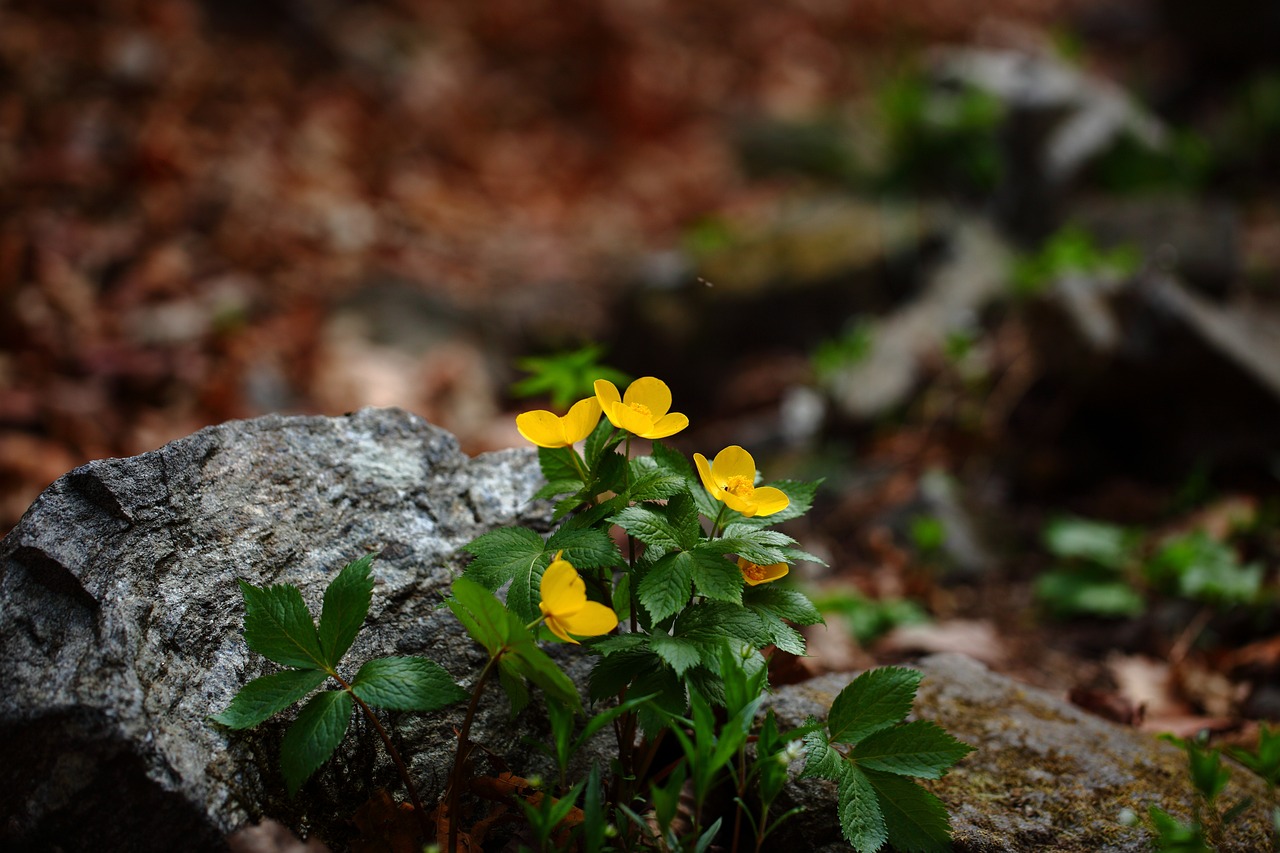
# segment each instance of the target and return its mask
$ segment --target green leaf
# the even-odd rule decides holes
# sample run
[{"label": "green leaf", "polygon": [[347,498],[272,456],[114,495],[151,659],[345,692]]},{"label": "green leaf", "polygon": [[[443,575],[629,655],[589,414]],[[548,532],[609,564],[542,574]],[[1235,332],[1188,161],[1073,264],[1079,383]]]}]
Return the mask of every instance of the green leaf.
[{"label": "green leaf", "polygon": [[831,740],[835,742],[854,743],[875,732],[896,724],[910,713],[916,692],[923,673],[900,667],[881,667],[863,673],[841,691],[832,704],[828,717],[828,724]]},{"label": "green leaf", "polygon": [[666,513],[677,533],[679,545],[683,550],[690,550],[701,541],[703,532],[699,519],[699,511],[690,494],[686,491],[682,491],[669,499],[666,506]]},{"label": "green leaf", "polygon": [[573,682],[555,663],[549,656],[538,647],[523,625],[517,623],[510,625],[511,634],[515,637],[510,651],[500,659],[500,666],[526,679],[543,691],[547,697],[576,712],[581,711],[581,699]]},{"label": "green leaf", "polygon": [[583,485],[580,480],[572,479],[558,479],[546,483],[533,494],[530,500],[538,500],[568,495],[573,495],[576,501],[579,491]]},{"label": "green leaf", "polygon": [[605,453],[612,451],[621,441],[624,435],[621,431],[616,432],[610,421],[606,418],[602,417],[594,430],[587,438],[584,445],[584,456],[589,469],[597,468],[598,463]]},{"label": "green leaf", "polygon": [[659,632],[651,635],[650,642],[653,651],[666,663],[674,669],[677,676],[683,676],[686,670],[699,664],[702,658],[702,651],[698,644],[686,639],[667,635]]},{"label": "green leaf", "polygon": [[347,691],[335,690],[319,693],[306,704],[284,736],[281,748],[281,765],[289,794],[293,795],[321,764],[328,760],[344,736],[351,716],[353,701]]},{"label": "green leaf", "polygon": [[1113,569],[1122,569],[1131,557],[1135,543],[1133,534],[1121,526],[1079,518],[1066,517],[1057,519],[1046,526],[1043,532],[1043,539],[1049,552],[1062,559],[1078,559],[1095,563]]},{"label": "green leaf", "polygon": [[651,458],[659,468],[681,476],[687,481],[691,483],[698,481],[693,467],[683,453],[658,441],[652,443]]},{"label": "green leaf", "polygon": [[209,719],[236,730],[253,727],[303,698],[322,683],[328,677],[325,672],[316,670],[288,670],[255,678],[244,686],[233,698],[230,705],[223,711]]},{"label": "green leaf", "polygon": [[673,635],[697,639],[717,640],[733,638],[757,647],[767,644],[769,638],[759,616],[747,609],[727,602],[704,602],[685,609],[677,619],[673,628]]},{"label": "green leaf", "polygon": [[528,705],[530,698],[529,688],[525,679],[515,669],[499,664],[499,681],[507,696],[510,704],[510,710],[513,717],[518,714]]},{"label": "green leaf", "polygon": [[573,481],[581,485],[581,477],[573,461],[574,450],[570,447],[550,448],[538,447],[538,456],[540,467],[544,477],[548,482],[565,481]]},{"label": "green leaf", "polygon": [[613,517],[611,521],[621,527],[629,534],[648,545],[669,550],[680,548],[681,535],[664,514],[653,508],[641,506],[631,506],[624,509]]},{"label": "green leaf", "polygon": [[1087,564],[1058,569],[1045,573],[1036,579],[1035,596],[1054,616],[1065,617],[1081,614],[1108,617],[1130,617],[1140,615],[1146,608],[1145,597],[1125,580],[1117,576],[1109,569]]},{"label": "green leaf", "polygon": [[699,593],[709,599],[742,604],[744,581],[741,571],[736,564],[715,553],[707,553],[697,549],[688,552],[692,558],[692,578]]},{"label": "green leaf", "polygon": [[661,661],[652,650],[646,647],[616,652],[601,660],[594,666],[589,677],[589,695],[593,702],[616,695],[640,676],[663,669]]},{"label": "green leaf", "polygon": [[381,658],[368,661],[360,669],[352,683],[352,692],[370,705],[393,710],[429,712],[466,699],[469,693],[457,685],[447,671],[433,661],[423,657],[406,656]]},{"label": "green leaf", "polygon": [[664,556],[651,566],[638,585],[637,592],[640,601],[655,621],[660,621],[676,613],[688,603],[690,597],[694,560],[689,552],[675,552]]},{"label": "green leaf", "polygon": [[944,805],[938,798],[907,778],[885,773],[866,771],[866,776],[875,790],[888,830],[888,841],[899,853],[943,853],[951,849],[951,831],[948,814]]},{"label": "green leaf", "polygon": [[527,623],[540,616],[538,587],[542,574],[553,556],[540,536],[530,530],[516,527],[498,529],[480,536],[464,547],[476,557],[466,568],[465,574],[491,591],[510,581],[506,602],[507,606]]},{"label": "green leaf", "polygon": [[634,464],[637,460],[633,460],[632,483],[628,493],[629,498],[634,502],[654,501],[668,498],[688,490],[688,484],[683,476],[658,468],[644,469]]},{"label": "green leaf", "polygon": [[[839,781],[844,774],[847,764],[845,759],[830,743],[825,732],[819,729],[807,733],[803,739],[805,747],[805,763],[800,778],[813,777]],[[814,718],[809,718],[809,724],[815,724]]]},{"label": "green leaf", "polygon": [[494,595],[478,583],[464,576],[454,581],[452,588],[453,597],[445,602],[475,641],[485,647],[492,657],[509,641],[509,626],[508,611]]},{"label": "green leaf", "polygon": [[638,714],[641,726],[646,735],[653,736],[668,726],[670,715],[683,715],[687,704],[685,682],[676,676],[673,670],[663,666],[659,666],[637,673],[632,682],[632,691],[638,695],[653,695],[652,699],[640,708]]},{"label": "green leaf", "polygon": [[751,608],[762,620],[769,638],[768,642],[781,650],[801,657],[806,654],[806,644],[803,636],[797,631],[778,618],[774,612],[766,609]]},{"label": "green leaf", "polygon": [[577,570],[624,565],[625,561],[612,538],[605,532],[596,528],[561,528],[550,537],[546,544],[546,551],[552,554],[563,550],[563,558],[571,563]]},{"label": "green leaf", "polygon": [[779,617],[800,625],[821,624],[823,620],[821,613],[815,605],[801,592],[771,583],[754,586],[744,590],[743,599],[744,605],[758,612],[768,611]]},{"label": "green leaf", "polygon": [[881,801],[867,776],[855,767],[846,765],[838,781],[838,812],[842,832],[847,841],[860,853],[875,853],[890,839],[892,830],[887,824]]},{"label": "green leaf", "polygon": [[273,661],[285,666],[324,670],[326,666],[315,625],[297,587],[290,585],[277,585],[262,589],[242,580],[239,582],[246,608],[244,635],[248,646]]},{"label": "green leaf", "polygon": [[329,585],[324,594],[322,612],[318,630],[321,649],[330,667],[336,667],[355,639],[368,613],[374,584],[371,574],[372,555],[367,555],[346,566]]},{"label": "green leaf", "polygon": [[760,528],[756,529],[746,527],[738,521],[726,526],[722,537],[705,543],[709,546],[714,545],[723,553],[734,553],[760,565],[766,565],[788,561],[784,549],[788,546],[795,544],[795,540],[779,532]]},{"label": "green leaf", "polygon": [[863,769],[876,770],[899,775],[933,779],[941,778],[956,762],[973,751],[973,747],[958,740],[937,724],[926,721],[914,721],[872,733],[857,744],[850,755]]}]

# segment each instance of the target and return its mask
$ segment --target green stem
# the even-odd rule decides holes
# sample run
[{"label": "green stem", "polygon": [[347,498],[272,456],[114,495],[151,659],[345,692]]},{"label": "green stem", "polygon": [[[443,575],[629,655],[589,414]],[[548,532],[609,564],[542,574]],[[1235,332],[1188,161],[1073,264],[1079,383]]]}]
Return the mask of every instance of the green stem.
[{"label": "green stem", "polygon": [[491,676],[500,657],[507,650],[504,646],[491,656],[473,688],[472,696],[459,734],[454,764],[450,777],[447,810],[449,824],[448,851],[457,851],[458,818],[458,807],[470,729],[478,707],[479,699],[487,682]]},{"label": "green stem", "polygon": [[721,522],[724,516],[727,506],[727,505],[721,502],[719,510],[713,524],[711,536],[712,539],[719,538],[723,531],[721,526]]},{"label": "green stem", "polygon": [[424,842],[429,842],[431,837],[431,826],[416,787],[401,756],[392,743],[389,735],[368,704],[354,693],[351,685],[339,676],[335,671],[329,673],[356,702],[381,738],[387,751],[394,763],[411,799],[423,836]]}]

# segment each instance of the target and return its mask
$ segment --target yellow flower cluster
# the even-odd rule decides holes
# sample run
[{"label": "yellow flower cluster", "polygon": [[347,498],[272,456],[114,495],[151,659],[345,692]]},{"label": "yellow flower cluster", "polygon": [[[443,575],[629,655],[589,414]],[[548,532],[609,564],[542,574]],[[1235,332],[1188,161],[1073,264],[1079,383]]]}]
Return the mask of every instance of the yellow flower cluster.
[{"label": "yellow flower cluster", "polygon": [[[602,415],[615,427],[645,439],[663,439],[684,430],[690,422],[684,414],[670,411],[673,399],[668,385],[656,377],[643,377],[632,382],[622,394],[613,383],[602,379],[594,383],[595,396],[576,402],[563,417],[547,410],[528,411],[516,417],[517,429],[524,438],[537,446],[551,449],[569,447],[588,437],[596,428]],[[618,622],[616,614],[604,605],[586,599],[585,584],[573,566],[558,556],[543,575],[540,606],[550,631],[565,641],[577,643],[570,635],[591,636],[609,632]],[[700,452],[693,455],[702,483],[716,500],[747,517],[768,516],[784,509],[790,504],[787,495],[777,488],[755,486],[756,467],[752,455],[735,444],[720,451],[710,463]],[[762,566],[740,557],[737,563],[746,583],[753,586],[779,579],[789,572],[786,562]]]}]

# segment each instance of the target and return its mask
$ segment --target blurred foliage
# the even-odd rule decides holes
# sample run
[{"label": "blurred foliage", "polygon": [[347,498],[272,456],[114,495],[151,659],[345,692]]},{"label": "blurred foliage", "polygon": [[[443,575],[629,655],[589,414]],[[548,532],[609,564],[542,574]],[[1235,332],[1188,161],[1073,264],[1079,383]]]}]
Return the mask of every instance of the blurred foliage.
[{"label": "blurred foliage", "polygon": [[594,395],[593,383],[597,379],[606,379],[619,386],[626,386],[632,381],[630,376],[613,368],[600,364],[599,360],[605,349],[598,344],[589,344],[579,349],[564,351],[544,356],[531,356],[517,360],[516,365],[519,369],[533,375],[512,384],[510,393],[519,397],[549,396],[553,407],[566,410],[577,400]]},{"label": "blurred foliage", "polygon": [[748,176],[759,177],[780,174],[798,174],[837,184],[848,184],[856,181],[861,173],[857,155],[851,143],[850,130],[841,122],[834,119],[818,119],[807,121],[780,121],[755,124],[739,133],[737,143],[739,158]]},{"label": "blurred foliage", "polygon": [[1090,233],[1075,225],[1069,225],[1060,229],[1047,239],[1038,251],[1025,254],[1015,261],[1012,283],[1015,293],[1026,297],[1041,293],[1060,277],[1073,274],[1116,276],[1128,276],[1136,272],[1141,262],[1141,255],[1132,246],[1121,246],[1108,250],[1101,250]]},{"label": "blurred foliage", "polygon": [[941,550],[946,540],[946,531],[943,522],[934,515],[922,514],[910,519],[909,534],[913,545],[919,553],[927,555],[935,553]]},{"label": "blurred foliage", "polygon": [[874,599],[851,587],[829,590],[825,594],[812,596],[812,600],[820,612],[838,615],[848,624],[850,632],[861,645],[866,645],[899,625],[925,624],[931,621],[927,612],[916,602],[898,598]]},{"label": "blurred foliage", "polygon": [[842,370],[855,366],[865,361],[870,355],[873,343],[873,329],[870,321],[864,318],[857,318],[847,326],[839,336],[819,343],[810,356],[811,367],[819,380],[825,380]]},{"label": "blurred foliage", "polygon": [[1091,172],[1094,180],[1105,190],[1120,194],[1157,191],[1197,192],[1207,187],[1218,165],[1218,157],[1207,139],[1188,129],[1172,129],[1165,145],[1155,149],[1130,134],[1125,135],[1093,164]]},{"label": "blurred foliage", "polygon": [[1002,161],[997,135],[998,128],[1004,117],[1004,107],[995,96],[972,87],[942,89],[915,72],[893,78],[879,93],[878,105],[890,158],[883,177],[884,188],[896,190],[944,189],[965,192],[987,192],[996,187],[1002,176]]}]

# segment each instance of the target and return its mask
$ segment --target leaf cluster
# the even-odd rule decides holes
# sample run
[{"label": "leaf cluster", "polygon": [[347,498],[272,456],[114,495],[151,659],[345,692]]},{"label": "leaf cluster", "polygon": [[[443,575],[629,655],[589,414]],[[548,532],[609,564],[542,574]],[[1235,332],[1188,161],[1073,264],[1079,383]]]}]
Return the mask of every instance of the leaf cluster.
[{"label": "leaf cluster", "polygon": [[344,736],[355,704],[399,711],[434,711],[461,700],[467,695],[438,664],[424,657],[401,656],[372,659],[364,663],[349,681],[339,673],[340,662],[354,641],[368,613],[372,595],[371,555],[348,564],[326,588],[318,628],[296,586],[283,584],[260,588],[241,579],[239,583],[246,609],[244,634],[247,646],[287,669],[250,680],[234,697],[227,708],[210,719],[232,729],[251,728],[309,696],[325,682],[333,678],[341,688],[321,691],[307,701],[286,733],[282,743],[281,765],[288,791],[293,794],[317,768],[329,758]]},{"label": "leaf cluster", "polygon": [[840,826],[847,841],[860,853],[873,853],[887,843],[903,853],[930,853],[950,849],[950,823],[944,804],[912,778],[939,779],[973,748],[961,742],[934,723],[926,721],[904,722],[911,710],[922,673],[899,667],[886,667],[865,672],[843,689],[833,702],[825,726],[805,736],[807,755],[802,776],[825,778],[837,782]]}]

